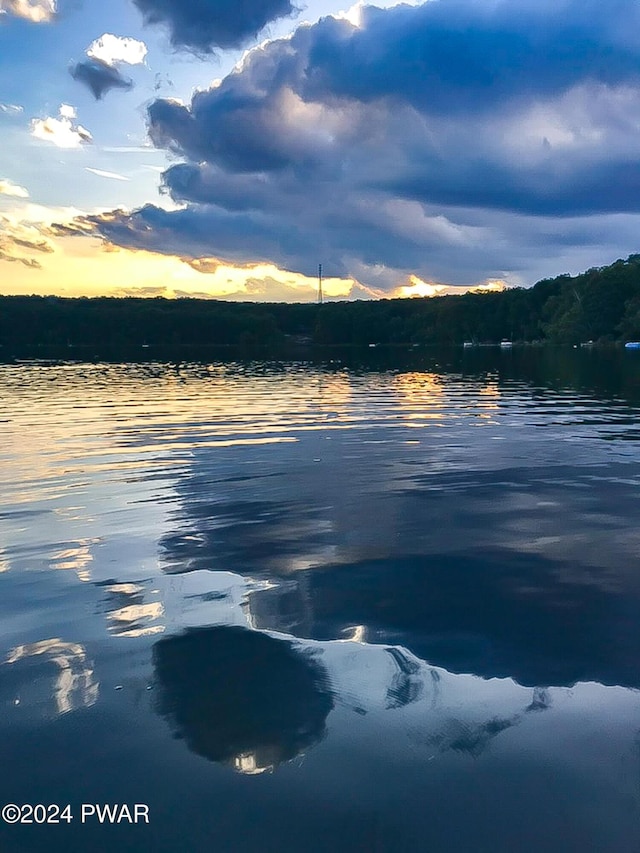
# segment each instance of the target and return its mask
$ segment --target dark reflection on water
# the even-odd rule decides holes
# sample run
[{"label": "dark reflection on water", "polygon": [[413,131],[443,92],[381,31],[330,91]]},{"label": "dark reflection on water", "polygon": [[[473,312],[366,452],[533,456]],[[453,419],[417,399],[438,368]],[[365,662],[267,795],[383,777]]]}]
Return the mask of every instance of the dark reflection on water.
[{"label": "dark reflection on water", "polygon": [[595,583],[583,583],[571,567],[530,556],[507,560],[506,554],[477,554],[464,553],[345,566],[312,576],[310,593],[314,604],[314,635],[331,637],[349,624],[363,624],[370,627],[370,638],[392,640],[408,646],[419,656],[453,672],[470,672],[484,676],[510,677],[525,685],[571,685],[578,681],[594,681],[640,688],[640,638],[636,630],[639,598],[629,600]]},{"label": "dark reflection on water", "polygon": [[327,687],[327,675],[309,652],[296,651],[291,643],[236,626],[194,630],[158,642],[153,648],[153,661],[160,688],[159,711],[169,719],[177,735],[184,738],[190,749],[209,760],[230,764],[244,772],[259,772],[290,760],[324,737],[326,717],[334,705]]},{"label": "dark reflection on water", "polygon": [[564,347],[517,347],[504,351],[486,348],[387,347],[368,348],[344,347],[254,349],[211,346],[207,347],[104,349],[48,349],[37,352],[29,351],[0,354],[0,363],[55,365],[62,363],[132,365],[140,374],[157,375],[170,370],[186,381],[196,375],[204,377],[210,374],[212,364],[227,364],[233,373],[286,375],[294,364],[330,373],[347,368],[354,375],[387,372],[435,371],[453,376],[480,377],[492,374],[500,377],[502,382],[526,382],[532,389],[545,390],[571,389],[581,394],[592,394],[601,399],[618,399],[636,403],[640,401],[640,358],[637,352],[627,351],[618,346],[588,349]]},{"label": "dark reflection on water", "polygon": [[151,827],[60,826],[55,829],[0,826],[1,851],[273,851],[277,853],[428,850],[438,852],[640,851],[640,534],[637,523],[640,509],[640,356],[619,351],[375,351],[312,353],[286,363],[257,361],[44,363],[0,365],[0,746],[1,802],[148,802],[154,815]]},{"label": "dark reflection on water", "polygon": [[[284,578],[284,582],[252,595],[252,612],[256,626],[320,640],[342,637],[352,625],[367,625],[367,641],[402,643],[421,657],[452,672],[468,672],[487,677],[511,677],[525,685],[569,685],[581,680],[640,688],[640,635],[637,630],[640,588],[633,565],[577,565],[573,561],[496,549],[406,554],[400,544],[397,556],[347,563],[328,564]],[[201,534],[191,557],[185,560],[184,546],[172,551],[173,537],[162,541],[172,568],[186,564],[188,571],[217,565],[221,549],[227,562],[242,575],[244,566],[252,565],[247,552],[247,540],[239,537],[236,554],[225,542],[229,527],[211,539],[196,525]],[[278,513],[273,513],[270,524],[276,552],[297,553],[284,533],[279,537]],[[451,538],[455,544],[464,542],[464,534],[452,519]],[[295,523],[295,507],[291,507],[286,529]],[[262,542],[265,554],[272,556],[268,539]],[[252,559],[265,571],[255,550]]]}]

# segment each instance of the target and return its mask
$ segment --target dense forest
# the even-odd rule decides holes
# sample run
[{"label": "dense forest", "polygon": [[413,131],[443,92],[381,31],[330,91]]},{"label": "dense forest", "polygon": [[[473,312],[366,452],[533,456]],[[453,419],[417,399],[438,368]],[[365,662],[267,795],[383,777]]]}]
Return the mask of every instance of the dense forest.
[{"label": "dense forest", "polygon": [[244,303],[197,299],[125,298],[0,297],[0,343],[6,352],[36,347],[66,347],[254,346],[287,344],[344,345],[390,344],[460,345],[465,341],[491,344],[506,339],[516,342],[574,344],[590,341],[605,343],[640,339],[640,254],[572,277],[567,275],[541,281],[531,288],[513,288],[500,293],[482,292],[427,298],[329,302],[322,304]]}]

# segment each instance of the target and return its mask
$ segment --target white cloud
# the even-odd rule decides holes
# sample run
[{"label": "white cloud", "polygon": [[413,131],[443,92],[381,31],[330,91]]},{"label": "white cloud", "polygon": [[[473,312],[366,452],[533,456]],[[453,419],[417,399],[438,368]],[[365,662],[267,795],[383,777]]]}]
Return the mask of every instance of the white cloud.
[{"label": "white cloud", "polygon": [[26,189],[7,180],[0,179],[0,195],[5,195],[25,199],[29,197],[29,193]]},{"label": "white cloud", "polygon": [[102,170],[90,167],[86,167],[86,171],[87,171],[100,177],[108,178],[123,181],[129,181],[129,178],[114,172]]},{"label": "white cloud", "polygon": [[143,64],[147,53],[147,48],[144,42],[128,37],[120,37],[106,32],[86,49],[86,58],[70,67],[70,72],[74,79],[88,87],[98,101],[113,88],[127,91],[133,88],[133,81],[123,75],[117,66],[125,63],[131,65]]},{"label": "white cloud", "polygon": [[0,0],[0,14],[10,14],[35,23],[46,23],[51,21],[54,17],[57,11],[56,4],[56,0]]},{"label": "white cloud", "polygon": [[109,33],[105,33],[91,44],[86,52],[87,56],[101,61],[111,66],[120,62],[132,65],[142,64],[147,54],[147,48],[144,42],[128,37],[120,37]]},{"label": "white cloud", "polygon": [[7,114],[14,115],[18,114],[23,112],[23,107],[19,105],[12,104],[0,103],[0,112]]},{"label": "white cloud", "polygon": [[31,123],[31,131],[33,136],[41,140],[53,143],[57,147],[69,149],[78,148],[83,144],[92,142],[92,136],[88,130],[73,122],[76,115],[75,109],[71,105],[62,104],[59,113],[59,118],[48,117],[44,119],[34,119]]},{"label": "white cloud", "polygon": [[339,19],[346,19],[354,26],[359,28],[362,24],[362,11],[364,4],[363,0],[359,0],[346,11],[339,12],[334,16]]}]

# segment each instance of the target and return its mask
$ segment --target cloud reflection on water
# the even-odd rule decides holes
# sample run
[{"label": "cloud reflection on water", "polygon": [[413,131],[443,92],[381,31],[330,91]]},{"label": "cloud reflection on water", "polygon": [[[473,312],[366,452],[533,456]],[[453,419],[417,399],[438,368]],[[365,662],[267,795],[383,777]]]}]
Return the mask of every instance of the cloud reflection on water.
[{"label": "cloud reflection on water", "polygon": [[[93,667],[82,645],[54,638],[47,640],[18,646],[11,650],[5,659],[5,666],[18,666],[19,671],[21,662],[30,662],[34,658],[43,660],[57,667],[57,675],[52,684],[52,695],[55,705],[55,711],[59,716],[82,707],[89,707],[97,701],[99,693],[99,684],[95,679]],[[31,697],[27,702],[27,707],[39,704],[45,707],[49,705],[45,686],[47,682],[37,678],[34,684],[28,668],[18,673],[14,703],[18,707],[22,702],[21,689]]]},{"label": "cloud reflection on water", "polygon": [[[300,788],[300,803],[343,802],[364,816],[379,808],[388,837],[415,840],[402,849],[418,849],[428,820],[459,820],[460,804],[486,803],[481,818],[493,823],[485,838],[505,837],[495,828],[509,811],[547,840],[570,820],[574,839],[601,826],[600,840],[620,825],[626,841],[637,796],[638,695],[640,644],[636,631],[640,584],[636,579],[638,470],[633,408],[603,393],[537,389],[535,377],[420,370],[368,372],[335,368],[200,365],[66,366],[12,369],[7,395],[13,448],[3,475],[3,596],[0,601],[5,649],[25,649],[1,669],[5,732],[12,734],[25,720],[55,752],[60,731],[102,744],[116,757],[126,739],[127,767],[145,789],[154,768],[167,801],[176,804],[191,783],[210,794],[211,822],[224,823],[223,798],[237,784],[253,807],[267,789],[285,810]],[[45,653],[41,637],[71,637],[86,656],[70,659],[72,697],[59,702],[60,650]],[[553,812],[556,791],[566,792],[554,824],[531,813],[530,793]],[[208,764],[203,758],[249,774],[282,765],[282,771],[256,784]],[[100,676],[100,703],[77,724],[63,709],[82,708]],[[29,452],[19,441],[31,421],[36,438]],[[75,571],[53,571],[62,564],[92,574],[88,584]],[[26,791],[34,769],[23,766]]]}]

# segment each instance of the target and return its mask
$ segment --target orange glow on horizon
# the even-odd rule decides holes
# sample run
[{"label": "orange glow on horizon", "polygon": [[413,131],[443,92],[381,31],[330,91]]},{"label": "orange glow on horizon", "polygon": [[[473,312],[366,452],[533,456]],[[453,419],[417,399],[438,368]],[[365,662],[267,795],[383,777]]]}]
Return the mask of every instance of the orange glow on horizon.
[{"label": "orange glow on horizon", "polygon": [[429,298],[450,295],[460,295],[470,292],[502,292],[509,286],[503,279],[491,279],[472,285],[457,286],[425,281],[414,275],[409,275],[409,284],[401,285],[389,295],[393,298]]},{"label": "orange glow on horizon", "polygon": [[[0,209],[0,266],[3,295],[27,295],[81,297],[113,296],[218,298],[240,301],[289,302],[314,302],[317,298],[317,281],[315,277],[284,270],[272,263],[234,264],[214,257],[193,259],[143,250],[119,247],[88,235],[59,236],[51,227],[52,223],[70,223],[82,213],[78,210],[47,208],[25,202],[12,208]],[[372,288],[351,278],[323,278],[323,295],[329,299],[358,299],[430,297],[474,291],[501,291],[507,286],[503,280],[494,279],[468,286],[454,286],[425,280],[411,274],[405,283],[388,292]]]}]

